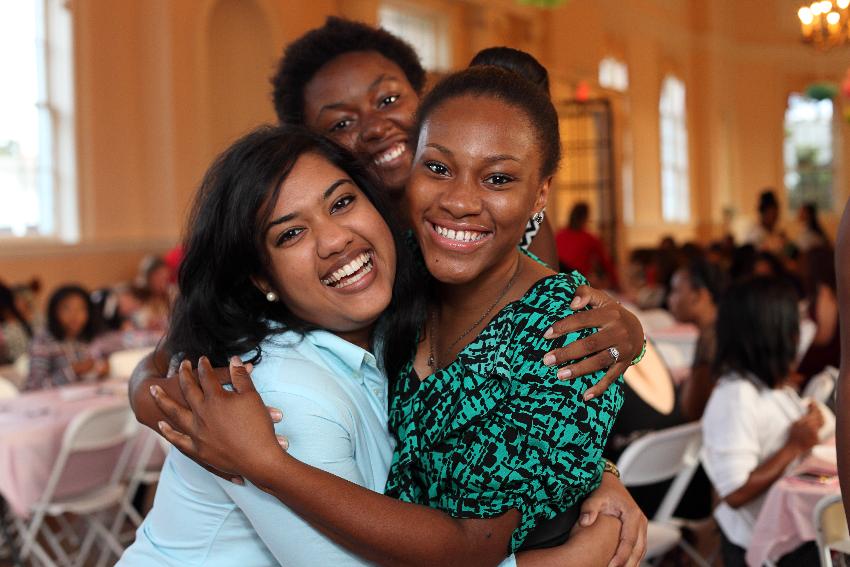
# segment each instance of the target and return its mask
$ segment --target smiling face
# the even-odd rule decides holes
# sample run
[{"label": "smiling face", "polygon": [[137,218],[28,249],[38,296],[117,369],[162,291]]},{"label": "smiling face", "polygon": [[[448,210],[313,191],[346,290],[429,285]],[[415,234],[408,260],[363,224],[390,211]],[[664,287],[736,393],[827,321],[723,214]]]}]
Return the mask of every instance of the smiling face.
[{"label": "smiling face", "polygon": [[305,123],[311,129],[331,139],[362,157],[390,191],[402,191],[408,179],[413,152],[408,144],[408,133],[420,99],[400,67],[375,51],[360,51],[346,53],[335,58],[323,66],[307,84],[304,90]]},{"label": "smiling face", "polygon": [[281,186],[274,209],[265,230],[265,243],[270,262],[271,283],[257,277],[256,283],[264,293],[273,288],[291,312],[298,317],[362,345],[362,341],[345,336],[368,330],[390,303],[396,266],[394,242],[387,224],[369,200],[344,172],[316,153],[307,153],[300,157]]},{"label": "smiling face", "polygon": [[497,266],[515,261],[514,255],[527,221],[535,213],[544,208],[551,178],[541,179],[541,149],[530,121],[523,111],[494,98],[465,95],[447,100],[434,110],[423,124],[407,190],[411,223],[416,234],[429,270],[440,282],[452,284],[467,283]]}]

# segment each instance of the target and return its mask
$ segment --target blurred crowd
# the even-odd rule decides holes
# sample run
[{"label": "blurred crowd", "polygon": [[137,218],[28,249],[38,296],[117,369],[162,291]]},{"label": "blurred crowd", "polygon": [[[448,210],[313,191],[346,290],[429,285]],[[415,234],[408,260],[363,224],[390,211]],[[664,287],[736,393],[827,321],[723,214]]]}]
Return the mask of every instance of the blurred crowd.
[{"label": "blurred crowd", "polygon": [[180,250],[176,249],[163,256],[150,255],[143,259],[134,280],[91,290],[75,283],[63,284],[50,291],[40,310],[42,287],[37,278],[27,282],[6,284],[0,280],[0,367],[4,367],[3,376],[13,381],[19,390],[37,390],[76,382],[93,381],[107,377],[110,372],[108,361],[111,354],[122,350],[153,346],[162,338],[167,329],[170,307],[176,293],[176,273],[180,258]]}]

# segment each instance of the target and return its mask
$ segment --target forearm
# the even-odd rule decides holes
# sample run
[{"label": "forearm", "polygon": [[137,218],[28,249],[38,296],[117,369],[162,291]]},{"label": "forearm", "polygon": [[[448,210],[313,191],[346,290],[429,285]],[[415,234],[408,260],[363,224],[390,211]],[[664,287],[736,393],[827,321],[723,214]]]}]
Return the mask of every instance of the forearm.
[{"label": "forearm", "polygon": [[714,385],[711,379],[710,367],[706,365],[699,365],[694,367],[690,377],[682,383],[680,394],[680,409],[683,416],[687,421],[696,421],[701,418],[712,391]]},{"label": "forearm", "polygon": [[724,501],[733,508],[737,508],[750,502],[765,492],[781,477],[789,464],[801,455],[802,451],[794,446],[786,444],[767,460],[751,472],[745,484],[725,497]]},{"label": "forearm", "polygon": [[[510,536],[518,521],[518,514],[513,511],[493,520],[458,520],[429,507],[402,502],[377,493],[303,463],[283,453],[269,457],[260,474],[245,474],[246,478],[277,498],[314,527],[363,558],[384,565],[454,565],[473,566],[496,565],[506,556]],[[317,495],[333,495],[333,498],[317,498]]]},{"label": "forearm", "polygon": [[166,378],[170,355],[162,349],[157,349],[146,357],[137,365],[132,374],[129,382],[128,389],[130,404],[135,414],[137,421],[159,433],[157,425],[158,421],[167,421],[166,417],[158,407],[150,391],[151,386],[158,385],[174,399],[180,401],[184,399],[177,379]]},{"label": "forearm", "polygon": [[600,516],[591,526],[583,527],[577,524],[571,533],[567,542],[557,547],[517,553],[517,567],[549,567],[553,565],[569,565],[573,567],[586,567],[607,566],[614,555],[619,539],[620,523],[618,519],[608,516]]}]

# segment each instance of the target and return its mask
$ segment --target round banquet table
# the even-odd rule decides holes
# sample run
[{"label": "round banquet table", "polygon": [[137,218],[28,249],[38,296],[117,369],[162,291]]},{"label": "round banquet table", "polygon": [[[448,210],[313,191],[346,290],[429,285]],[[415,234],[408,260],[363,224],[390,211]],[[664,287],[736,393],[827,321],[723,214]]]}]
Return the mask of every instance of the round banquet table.
[{"label": "round banquet table", "polygon": [[[775,563],[778,559],[805,543],[816,539],[816,529],[813,517],[814,508],[823,497],[840,493],[835,461],[830,458],[824,459],[811,456],[806,459],[789,475],[776,482],[770,489],[753,528],[752,540],[746,555],[747,564],[751,567],[760,567],[768,561]],[[797,476],[801,471],[816,470],[825,474],[823,481],[809,480]],[[818,447],[825,451],[828,446],[834,453],[836,447],[823,445]]]},{"label": "round banquet table", "polygon": [[[0,494],[13,513],[21,517],[28,516],[30,509],[42,496],[55,461],[59,453],[65,429],[75,416],[87,409],[128,404],[126,382],[106,382],[98,384],[73,385],[21,394],[17,397],[0,401]],[[70,494],[102,484],[111,478],[118,450],[112,453],[102,451],[76,455],[68,461],[56,491],[56,495]]]}]

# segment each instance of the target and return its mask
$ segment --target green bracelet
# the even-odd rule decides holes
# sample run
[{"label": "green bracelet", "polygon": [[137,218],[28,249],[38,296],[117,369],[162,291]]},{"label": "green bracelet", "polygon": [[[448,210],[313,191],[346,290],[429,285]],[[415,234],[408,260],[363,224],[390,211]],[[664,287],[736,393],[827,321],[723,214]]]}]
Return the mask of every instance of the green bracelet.
[{"label": "green bracelet", "polygon": [[647,345],[647,341],[646,337],[644,337],[642,349],[636,358],[635,358],[631,361],[630,365],[633,366],[639,363],[643,358],[646,352]]}]

